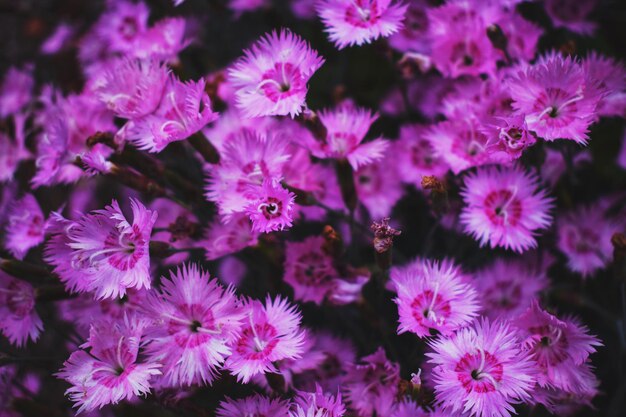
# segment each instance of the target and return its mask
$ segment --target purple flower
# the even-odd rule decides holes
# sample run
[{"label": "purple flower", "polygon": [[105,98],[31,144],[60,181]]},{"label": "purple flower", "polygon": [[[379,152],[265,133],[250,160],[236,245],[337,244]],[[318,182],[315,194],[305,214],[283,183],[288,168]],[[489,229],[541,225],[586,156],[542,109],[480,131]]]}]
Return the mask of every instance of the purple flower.
[{"label": "purple flower", "polygon": [[244,56],[234,63],[229,72],[230,79],[236,90],[236,104],[246,117],[256,117],[274,115],[289,115],[293,117],[299,114],[306,105],[305,101],[308,88],[307,83],[314,73],[320,68],[324,61],[305,41],[287,29],[267,34],[253,45],[251,49],[244,51]]},{"label": "purple flower", "polygon": [[461,192],[465,205],[460,216],[461,223],[464,225],[465,231],[479,241],[481,246],[489,244],[490,248],[501,247],[521,253],[530,248],[537,247],[535,236],[537,230],[547,228],[552,223],[552,218],[549,212],[552,206],[552,199],[548,197],[546,191],[537,188],[538,178],[533,174],[528,173],[515,166],[510,168],[483,168],[465,177],[465,185]]},{"label": "purple flower", "polygon": [[19,112],[29,103],[32,98],[32,92],[34,85],[34,80],[32,74],[32,68],[19,69],[15,67],[11,67],[6,73],[0,85],[0,118],[4,119],[11,115],[15,115]]},{"label": "purple flower", "polygon": [[422,177],[429,175],[433,175],[437,177],[442,177],[448,171],[448,167],[441,157],[435,154],[433,147],[426,137],[427,126],[419,124],[410,124],[401,126],[399,140],[392,145],[393,147],[390,153],[396,158],[399,176],[403,182],[412,184],[419,189],[421,186]]},{"label": "purple flower", "polygon": [[289,417],[290,404],[285,400],[279,398],[271,399],[258,394],[238,400],[234,400],[227,397],[225,401],[221,401],[219,407],[216,412],[217,417],[243,417],[256,416]]},{"label": "purple flower", "polygon": [[128,288],[151,288],[149,247],[151,231],[158,213],[147,210],[139,201],[131,199],[133,219],[131,224],[126,218],[115,200],[108,206],[84,216],[79,221],[70,221],[53,212],[51,231],[53,236],[46,246],[45,259],[54,266],[55,271],[70,291],[82,292],[86,291],[93,292],[97,299],[123,297]]},{"label": "purple flower", "polygon": [[260,187],[254,187],[248,194],[251,201],[245,209],[245,212],[249,217],[252,222],[252,232],[257,231],[267,233],[280,230],[281,231],[292,226],[294,205],[295,205],[295,194],[287,190],[280,186],[279,182],[271,179],[265,179]]},{"label": "purple flower", "polygon": [[70,399],[75,402],[75,407],[79,407],[77,413],[98,409],[108,404],[116,404],[123,400],[131,399],[137,396],[147,394],[150,390],[150,381],[152,377],[161,374],[159,370],[160,364],[139,362],[138,357],[145,323],[131,317],[119,322],[102,321],[92,325],[88,341],[70,355],[64,366],[56,375],[60,378],[64,379],[72,385],[66,392]]},{"label": "purple flower", "polygon": [[434,352],[426,354],[434,365],[432,376],[435,386],[435,398],[440,405],[455,412],[462,411],[470,416],[493,416],[508,417],[515,412],[512,404],[530,400],[535,381],[536,365],[526,352],[519,348],[520,343],[515,333],[507,324],[500,322],[490,323],[486,318],[475,322],[473,326],[460,330],[452,336],[438,338],[429,343]]},{"label": "purple flower", "polygon": [[152,362],[163,364],[163,377],[167,386],[176,387],[197,384],[211,384],[216,378],[225,359],[231,352],[230,344],[237,338],[243,317],[243,311],[239,308],[237,299],[232,288],[224,289],[217,281],[193,264],[183,266],[170,274],[171,279],[162,279],[160,293],[151,293],[148,298],[147,311],[154,321],[146,332],[151,341],[147,348],[147,353]]},{"label": "purple flower", "polygon": [[545,0],[545,9],[552,22],[555,27],[561,27],[566,28],[576,33],[589,35],[594,31],[596,24],[587,19],[597,4],[597,0],[579,0],[575,2],[571,2],[566,0]]},{"label": "purple flower", "polygon": [[599,116],[609,116],[626,117],[626,72],[622,63],[612,58],[603,56],[593,51],[582,60],[582,65],[587,81],[587,85],[592,86],[597,89],[601,97],[597,107],[596,111]]},{"label": "purple flower", "polygon": [[11,277],[0,271],[0,330],[4,336],[6,336],[12,344],[18,347],[23,347],[28,340],[36,341],[40,333],[43,328],[43,324],[35,308],[35,290],[31,285],[23,281]]},{"label": "purple flower", "polygon": [[210,224],[203,242],[203,246],[206,252],[206,256],[207,260],[214,260],[230,254],[235,253],[249,246],[254,246],[258,243],[258,239],[260,232],[253,231],[251,222],[248,216],[244,212],[231,215],[227,223],[218,218]]},{"label": "purple flower", "polygon": [[324,24],[330,39],[340,49],[350,46],[367,44],[381,37],[388,37],[401,29],[407,7],[401,1],[389,0],[316,0],[315,7],[320,18]]},{"label": "purple flower", "polygon": [[403,194],[402,184],[394,163],[394,156],[389,151],[387,156],[383,159],[362,167],[358,170],[354,172],[354,180],[359,201],[366,207],[371,218],[378,219],[390,216],[391,211]]},{"label": "purple flower", "polygon": [[434,333],[440,333],[446,336],[472,322],[480,308],[476,291],[470,283],[469,278],[451,261],[446,259],[440,262],[434,261],[416,261],[408,267],[394,270],[391,279],[397,292],[397,296],[394,300],[398,306],[399,320],[398,333],[411,332],[416,334],[421,338],[430,336]]},{"label": "purple flower", "polygon": [[43,213],[35,197],[31,194],[25,194],[22,198],[14,202],[9,208],[8,219],[6,227],[5,247],[9,250],[14,257],[21,260],[31,248],[36,246],[44,241],[44,233],[46,226],[46,221]]}]

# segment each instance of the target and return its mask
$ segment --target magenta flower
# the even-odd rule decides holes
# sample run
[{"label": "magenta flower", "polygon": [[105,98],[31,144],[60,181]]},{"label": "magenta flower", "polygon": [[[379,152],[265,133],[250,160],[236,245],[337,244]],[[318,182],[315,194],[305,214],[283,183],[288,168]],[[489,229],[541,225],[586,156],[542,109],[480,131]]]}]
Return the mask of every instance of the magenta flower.
[{"label": "magenta flower", "polygon": [[598,90],[601,97],[597,107],[596,111],[599,116],[613,116],[624,117],[626,114],[626,71],[622,63],[612,58],[603,56],[591,51],[582,61],[582,65],[587,81],[587,85],[592,86]]},{"label": "magenta flower", "polygon": [[329,394],[325,394],[321,386],[317,385],[315,392],[299,392],[295,400],[295,409],[290,415],[290,417],[343,417],[346,410],[343,404],[340,392],[335,396]]},{"label": "magenta flower", "polygon": [[34,81],[32,73],[32,66],[27,66],[21,70],[15,67],[10,67],[5,74],[0,87],[0,118],[7,118],[8,116],[15,115],[21,111],[31,100],[34,85]]},{"label": "magenta flower", "polygon": [[362,358],[360,363],[349,365],[348,371],[344,381],[343,389],[350,408],[360,415],[369,416],[374,414],[386,417],[391,410],[398,392],[398,385],[400,381],[399,365],[388,360],[382,347],[379,347],[375,353]]},{"label": "magenta flower", "polygon": [[108,8],[101,16],[94,26],[93,30],[97,38],[103,42],[112,52],[127,53],[132,53],[138,39],[148,29],[148,20],[150,11],[147,5],[143,1],[135,2],[123,0],[108,2]]},{"label": "magenta flower", "polygon": [[595,30],[596,24],[589,20],[589,16],[597,4],[598,0],[579,0],[575,2],[571,2],[564,0],[546,0],[544,4],[546,12],[551,19],[554,26],[566,28],[576,33],[589,35]]},{"label": "magenta flower", "polygon": [[438,333],[448,335],[472,322],[480,308],[476,291],[469,283],[469,278],[450,260],[445,259],[441,262],[433,261],[426,261],[416,262],[407,268],[397,269],[392,273],[392,281],[397,291],[397,296],[394,300],[398,306],[399,320],[398,333],[412,332],[421,337],[426,337]]},{"label": "magenta flower", "polygon": [[14,257],[21,260],[27,253],[30,249],[38,245],[44,241],[44,233],[46,226],[46,221],[43,213],[35,197],[31,194],[25,194],[22,198],[16,201],[10,206],[8,214],[8,219],[6,227],[5,247],[9,250]]},{"label": "magenta flower", "polygon": [[555,415],[569,416],[579,412],[582,407],[588,407],[593,408],[592,400],[599,392],[599,387],[600,383],[594,373],[593,367],[588,362],[577,367],[576,372],[569,375],[576,381],[571,385],[577,389],[573,392],[553,387],[546,387],[536,386],[533,395],[533,400],[538,403],[546,407],[546,409]]},{"label": "magenta flower", "polygon": [[605,215],[605,208],[602,203],[591,206],[581,206],[557,218],[557,247],[567,258],[567,265],[570,270],[581,274],[585,279],[597,271],[606,267],[612,259],[613,249],[611,242],[612,235],[623,229],[625,222],[610,218]]},{"label": "magenta flower", "polygon": [[394,163],[394,156],[389,152],[385,158],[368,165],[361,167],[358,171],[354,172],[354,178],[357,194],[359,201],[366,207],[371,218],[378,219],[390,216],[391,211],[403,194],[401,179]]},{"label": "magenta flower", "polygon": [[427,12],[428,10],[428,3],[424,0],[409,0],[405,14],[404,23],[400,29],[389,38],[389,44],[394,48],[403,52],[411,52],[428,53],[430,50],[430,43],[428,37],[428,30],[429,24]]},{"label": "magenta flower", "polygon": [[536,299],[527,310],[515,322],[524,350],[529,352],[538,365],[540,371],[537,375],[537,383],[543,387],[549,386],[565,390],[569,392],[575,392],[580,390],[580,372],[585,372],[584,366],[590,354],[595,352],[595,347],[602,345],[596,337],[588,334],[588,329],[571,317],[561,320],[540,308]]},{"label": "magenta flower", "polygon": [[315,7],[320,18],[323,22],[330,39],[340,49],[350,46],[367,44],[381,37],[387,37],[399,31],[403,26],[402,24],[407,7],[401,1],[387,0],[316,0]]},{"label": "magenta flower", "polygon": [[150,28],[138,37],[135,47],[131,53],[136,57],[142,59],[154,59],[169,62],[176,62],[178,53],[188,46],[190,42],[185,36],[187,25],[186,20],[181,17],[168,17],[158,21]]},{"label": "magenta flower", "polygon": [[492,319],[512,319],[526,310],[530,305],[548,285],[545,267],[533,265],[529,259],[510,260],[506,259],[497,259],[496,261],[475,273],[474,285],[481,296],[483,307],[483,314]]},{"label": "magenta flower", "polygon": [[35,308],[35,290],[31,285],[23,281],[11,277],[0,270],[0,330],[4,336],[8,338],[10,343],[18,347],[23,347],[28,340],[36,341],[43,328],[43,324]]},{"label": "magenta flower", "polygon": [[162,374],[159,370],[160,364],[138,362],[139,350],[142,343],[142,333],[146,323],[134,318],[125,318],[123,322],[115,322],[103,321],[92,325],[88,341],[81,346],[81,350],[74,351],[61,369],[56,375],[72,385],[66,392],[70,399],[75,402],[74,407],[79,407],[77,413],[99,409],[108,404],[116,404],[123,400],[129,400],[138,396],[147,394],[150,390],[150,381],[153,376]]},{"label": "magenta flower", "polygon": [[520,158],[524,151],[536,143],[536,139],[532,132],[528,129],[528,125],[522,115],[507,117],[496,117],[489,123],[484,126],[484,132],[489,138],[487,146],[489,150],[501,156],[503,151],[508,157],[512,161]]},{"label": "magenta flower", "polygon": [[371,126],[377,119],[379,115],[366,109],[357,107],[349,101],[333,110],[322,110],[318,114],[320,120],[327,130],[327,135],[324,143],[310,138],[307,145],[314,156],[321,158],[347,159],[354,170],[380,159],[384,156],[388,142],[382,138],[375,139],[366,143],[362,143]]},{"label": "magenta flower", "polygon": [[525,351],[521,350],[515,333],[507,324],[500,322],[491,323],[486,319],[482,319],[470,327],[462,329],[450,337],[440,337],[429,343],[434,352],[426,354],[434,366],[432,376],[435,386],[435,396],[438,403],[453,412],[462,411],[470,416],[493,416],[508,417],[515,412],[512,404],[530,400],[535,381],[536,365]]},{"label": "magenta flower", "polygon": [[155,112],[146,116],[129,121],[118,133],[121,138],[130,142],[139,148],[151,152],[160,152],[171,142],[183,140],[202,129],[205,125],[217,119],[217,114],[212,111],[210,97],[205,93],[205,80],[182,82],[172,75],[169,80],[160,103]]},{"label": "magenta flower", "polygon": [[270,5],[272,4],[267,0],[228,0],[228,7],[236,13],[236,16],[244,12],[251,12]]},{"label": "magenta flower", "polygon": [[411,184],[421,190],[421,183],[423,176],[432,175],[439,177],[443,176],[448,171],[448,167],[441,157],[435,154],[433,147],[426,137],[426,126],[419,124],[407,124],[400,127],[400,139],[394,143],[393,148],[390,152],[396,158],[398,171],[402,181]]},{"label": "magenta flower", "polygon": [[287,242],[285,248],[284,281],[294,289],[294,299],[306,302],[310,301],[320,305],[330,291],[334,289],[334,279],[339,275],[334,267],[332,258],[323,251],[324,238],[317,236],[311,236],[301,242]]},{"label": "magenta flower", "polygon": [[295,194],[282,187],[279,182],[271,179],[265,179],[260,187],[255,187],[249,193],[249,197],[251,201],[244,211],[249,217],[252,222],[252,231],[268,233],[274,231],[283,230],[292,226],[294,206],[295,206]]},{"label": "magenta flower", "polygon": [[117,116],[128,119],[134,119],[145,116],[155,111],[161,101],[168,78],[169,69],[159,62],[152,60],[137,60],[125,59],[113,63],[111,68],[105,71],[101,80],[97,82],[96,90],[101,101],[105,103],[108,109],[114,112]]},{"label": "magenta flower", "polygon": [[270,398],[257,394],[252,396],[237,400],[234,400],[227,397],[225,401],[221,401],[219,407],[216,411],[217,417],[237,417],[264,416],[289,417],[290,404],[286,401],[279,398]]},{"label": "magenta flower", "polygon": [[279,297],[273,300],[268,296],[264,306],[261,302],[254,300],[249,301],[244,304],[244,308],[248,316],[244,323],[239,337],[232,345],[232,354],[226,359],[225,366],[240,382],[247,383],[253,376],[270,372],[277,372],[273,362],[281,360],[299,358],[303,352],[303,344],[305,340],[305,333],[300,328],[301,317],[294,306],[290,305],[288,301]]},{"label": "magenta flower", "polygon": [[151,231],[158,213],[147,210],[139,201],[131,199],[133,219],[131,224],[126,218],[115,200],[104,209],[95,211],[76,221],[67,220],[55,213],[51,229],[53,236],[46,246],[45,260],[55,266],[54,270],[60,277],[70,291],[82,292],[86,291],[93,292],[97,299],[123,297],[128,288],[151,288],[149,247]]},{"label": "magenta flower", "polygon": [[212,383],[218,375],[218,370],[231,352],[230,344],[237,339],[243,315],[232,288],[224,289],[217,281],[193,264],[187,264],[170,273],[170,279],[162,279],[160,293],[150,293],[147,307],[150,317],[154,317],[154,323],[148,328],[147,333],[151,341],[147,348],[147,353],[152,362],[163,364],[163,371],[166,386],[176,387]]},{"label": "magenta flower", "polygon": [[238,252],[243,249],[250,246],[255,246],[258,242],[259,232],[252,231],[252,226],[249,217],[243,213],[239,213],[231,216],[228,222],[224,222],[220,219],[217,219],[210,224],[206,233],[206,237],[202,243],[206,253],[206,260],[215,260],[224,256]]},{"label": "magenta flower", "polygon": [[515,166],[510,168],[499,168],[493,167],[483,168],[465,177],[465,185],[461,192],[465,205],[460,216],[461,222],[464,226],[465,232],[473,236],[483,246],[489,244],[490,248],[501,247],[520,253],[537,246],[535,238],[536,231],[550,226],[552,218],[549,212],[552,206],[552,199],[548,196],[546,191],[537,188],[538,179],[536,175],[525,172],[520,167]]},{"label": "magenta flower", "polygon": [[236,90],[236,104],[246,117],[255,117],[275,115],[289,115],[293,117],[299,114],[306,105],[305,101],[308,88],[307,83],[314,73],[320,68],[324,61],[305,41],[287,29],[267,34],[253,45],[251,49],[244,51],[244,56],[234,63],[229,72],[229,77]]},{"label": "magenta flower", "polygon": [[[0,132],[0,183],[11,181],[21,161],[30,157],[30,153],[23,142],[23,135],[16,135],[15,140],[9,136],[2,132]],[[25,117],[16,118],[14,119],[17,126],[18,121],[23,123],[25,121]]]},{"label": "magenta flower", "polygon": [[509,78],[508,84],[513,101],[512,105],[518,114],[524,115],[528,128],[544,139],[550,141],[562,138],[569,139],[581,144],[586,144],[588,129],[596,116],[596,106],[600,97],[595,89],[586,83],[584,72],[581,65],[576,61],[553,53],[540,59],[535,65],[525,67]]}]

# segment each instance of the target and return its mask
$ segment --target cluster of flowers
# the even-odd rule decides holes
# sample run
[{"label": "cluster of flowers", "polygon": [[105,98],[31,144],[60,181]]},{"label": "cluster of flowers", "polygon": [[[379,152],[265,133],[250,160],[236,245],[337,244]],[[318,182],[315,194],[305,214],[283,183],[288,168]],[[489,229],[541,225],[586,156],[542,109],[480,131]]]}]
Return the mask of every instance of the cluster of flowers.
[{"label": "cluster of flowers", "polygon": [[[52,85],[36,87],[33,67],[10,68],[0,86],[0,179],[2,186],[0,221],[4,231],[0,278],[0,330],[17,348],[38,340],[47,319],[36,310],[47,289],[23,272],[43,247],[44,272],[61,282],[67,299],[53,302],[59,319],[72,324],[81,338],[56,376],[70,384],[67,394],[79,412],[101,413],[97,409],[150,393],[174,391],[178,402],[229,373],[241,384],[254,384],[267,392],[240,399],[224,398],[217,411],[218,416],[342,417],[349,411],[361,417],[456,416],[510,416],[516,404],[541,405],[560,416],[590,404],[599,387],[589,357],[601,343],[575,316],[559,316],[540,299],[549,286],[548,268],[554,263],[539,235],[555,226],[554,244],[570,271],[588,279],[613,260],[612,235],[626,230],[624,194],[609,194],[591,203],[560,212],[554,190],[562,176],[593,157],[581,148],[590,142],[590,127],[604,117],[626,117],[626,72],[620,62],[592,51],[579,58],[556,50],[537,51],[544,29],[522,17],[517,0],[450,0],[436,7],[423,0],[289,0],[295,17],[321,20],[329,39],[338,50],[376,42],[397,61],[405,79],[382,101],[379,113],[343,98],[330,108],[312,109],[307,106],[308,83],[326,61],[303,38],[286,28],[264,34],[231,65],[195,80],[183,80],[179,56],[193,41],[193,21],[173,16],[149,24],[150,9],[142,1],[110,0],[101,16],[83,34],[64,23],[42,44],[41,53],[50,55],[75,46],[85,81],[81,91],[67,94]],[[346,258],[341,235],[329,226],[323,233],[281,242],[274,232],[339,218],[346,244],[358,244],[357,228],[367,220],[389,217],[409,187],[432,201],[445,199],[445,211],[431,204],[434,227],[468,236],[493,253],[494,261],[471,272],[451,259],[419,258],[390,270],[390,280],[379,290],[397,303],[398,333],[412,333],[428,345],[421,372],[408,381],[401,378],[401,367],[383,347],[359,358],[353,341],[304,325],[296,302],[325,306],[368,305],[362,291],[379,270],[355,266]],[[271,243],[282,250],[268,257],[283,270],[282,280],[293,300],[282,294],[260,300],[235,292],[248,267],[234,254]],[[596,3],[547,0],[542,4],[553,25],[586,36],[595,28],[588,18]],[[129,187],[107,207],[95,207],[94,183],[111,179]],[[196,184],[167,165],[168,151],[202,167],[205,184]],[[417,112],[421,122],[400,122],[397,138],[374,135],[372,127],[381,116],[398,119]],[[208,261],[220,261],[220,282],[188,258],[198,248]],[[229,7],[238,15],[271,6],[267,0],[230,0]],[[66,201],[57,201],[44,191],[61,185],[71,190]],[[525,155],[539,148],[546,155],[538,164],[522,163]],[[15,366],[0,369],[8,382],[22,377]],[[435,392],[430,404],[414,393],[426,389]],[[626,140],[617,162],[626,170]],[[156,267],[171,267],[169,277],[155,275]],[[390,251],[391,237],[377,252]],[[36,383],[21,382],[25,389],[36,390]],[[180,199],[187,192],[203,201]],[[512,252],[506,258],[496,248]]]}]

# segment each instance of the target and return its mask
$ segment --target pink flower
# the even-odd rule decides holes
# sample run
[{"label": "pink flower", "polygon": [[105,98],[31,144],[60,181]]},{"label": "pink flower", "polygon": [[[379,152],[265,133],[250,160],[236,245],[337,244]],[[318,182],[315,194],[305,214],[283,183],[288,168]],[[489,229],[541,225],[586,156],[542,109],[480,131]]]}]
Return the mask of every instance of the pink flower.
[{"label": "pink flower", "polygon": [[137,60],[125,59],[112,63],[110,69],[105,71],[101,79],[97,84],[96,90],[100,98],[110,110],[120,117],[128,119],[135,119],[153,113],[161,101],[168,78],[169,69],[155,60]]},{"label": "pink flower", "polygon": [[230,254],[238,252],[247,247],[254,246],[258,243],[258,239],[260,232],[252,231],[252,226],[249,217],[243,213],[239,213],[231,216],[227,223],[218,218],[212,222],[207,230],[203,245],[206,252],[206,260],[214,260]]},{"label": "pink flower", "polygon": [[497,259],[497,260],[474,274],[475,278],[473,282],[477,291],[481,296],[483,307],[483,314],[492,319],[502,318],[510,319],[517,316],[526,310],[533,300],[537,298],[541,292],[547,288],[548,284],[545,267],[533,265],[529,259]]},{"label": "pink flower", "polygon": [[595,89],[586,83],[584,71],[579,63],[568,57],[564,58],[556,54],[551,54],[542,58],[535,64],[520,70],[508,79],[508,84],[513,101],[512,105],[518,114],[524,115],[528,128],[544,139],[550,141],[562,138],[569,139],[581,144],[586,144],[588,129],[596,116],[596,107],[599,97]]},{"label": "pink flower", "polygon": [[545,0],[545,9],[552,22],[555,27],[561,27],[566,28],[576,33],[589,35],[594,31],[596,24],[589,20],[589,16],[597,4],[597,0],[579,0],[575,2],[571,2],[566,0]]},{"label": "pink flower", "polygon": [[34,80],[32,74],[32,66],[23,69],[19,69],[15,67],[10,67],[6,73],[0,85],[0,118],[4,119],[11,115],[16,114],[26,106],[32,98],[32,92],[34,85]]},{"label": "pink flower", "polygon": [[[2,132],[0,132],[0,183],[11,181],[21,161],[30,157],[30,153],[25,146],[22,132],[20,130],[20,135],[16,134],[14,139]],[[23,128],[23,123],[27,119],[23,116],[19,117],[15,117],[13,122],[17,125],[21,122],[21,126],[16,126],[16,131]]]},{"label": "pink flower", "polygon": [[603,56],[598,54],[593,51],[582,60],[582,66],[587,80],[587,84],[596,88],[601,96],[596,111],[599,116],[609,116],[626,117],[626,72],[623,63],[612,58]]},{"label": "pink flower", "polygon": [[306,302],[310,301],[320,305],[324,299],[334,287],[334,279],[338,274],[334,267],[332,258],[323,251],[324,238],[317,236],[312,236],[301,242],[287,242],[285,249],[284,281],[294,288],[294,299]]},{"label": "pink flower", "polygon": [[547,410],[555,415],[564,416],[574,415],[577,411],[578,413],[583,406],[593,408],[592,400],[599,392],[599,387],[600,383],[593,372],[593,368],[588,362],[577,367],[576,372],[570,375],[576,382],[571,384],[577,388],[574,392],[552,387],[535,387],[533,394],[534,401],[545,406]]},{"label": "pink flower", "polygon": [[256,416],[289,417],[290,404],[285,400],[279,398],[271,399],[258,394],[238,400],[234,400],[227,397],[225,401],[221,401],[219,407],[216,411],[217,417],[243,417]]},{"label": "pink flower", "polygon": [[428,53],[430,50],[430,43],[428,37],[429,22],[427,13],[428,9],[428,5],[427,1],[421,0],[409,0],[405,15],[404,23],[400,29],[389,38],[389,44],[394,48],[403,52],[415,52]]},{"label": "pink flower", "polygon": [[321,387],[317,384],[315,392],[299,392],[295,400],[295,407],[288,417],[343,417],[346,410],[342,402],[341,394],[338,392],[336,397],[329,394],[325,394]]},{"label": "pink flower", "polygon": [[35,197],[31,194],[25,194],[22,198],[14,202],[9,209],[8,218],[6,229],[5,246],[15,258],[22,260],[29,250],[44,241],[44,232],[46,225],[46,221],[43,213]]},{"label": "pink flower", "polygon": [[578,392],[585,384],[579,382],[581,376],[580,372],[586,372],[584,367],[590,354],[595,352],[595,347],[602,345],[596,337],[588,334],[588,329],[572,317],[561,320],[540,308],[536,299],[527,310],[514,322],[519,331],[519,335],[523,349],[531,354],[532,358],[536,361],[540,371],[537,375],[537,383],[543,387],[549,386],[572,392]]},{"label": "pink flower", "polygon": [[244,12],[251,12],[263,8],[272,4],[267,0],[228,0],[228,5],[229,9],[233,10],[238,15]]},{"label": "pink flower", "polygon": [[403,182],[411,184],[420,189],[423,176],[432,175],[439,177],[443,176],[448,171],[448,167],[441,157],[437,156],[431,144],[426,137],[426,126],[419,124],[407,124],[400,127],[400,139],[394,143],[393,148],[389,153],[393,154],[397,162],[398,172]]},{"label": "pink flower", "polygon": [[306,106],[305,100],[308,89],[307,83],[314,73],[320,68],[324,61],[307,43],[298,36],[285,29],[278,32],[267,34],[253,45],[251,49],[244,51],[244,56],[235,63],[229,71],[229,77],[236,90],[236,97],[237,105],[246,117],[256,117],[274,115],[289,115],[293,117],[301,112],[302,108]]},{"label": "pink flower", "polygon": [[367,209],[371,218],[378,219],[390,216],[391,211],[403,194],[403,190],[400,177],[397,172],[393,154],[389,153],[384,159],[362,167],[354,173],[354,178],[358,199]]},{"label": "pink flower", "polygon": [[278,182],[271,179],[265,179],[260,187],[254,187],[254,191],[250,192],[251,201],[246,208],[245,212],[249,217],[252,222],[252,230],[267,233],[280,230],[281,231],[292,226],[294,205],[295,205],[295,194],[283,188]]},{"label": "pink flower", "polygon": [[508,417],[515,412],[512,404],[530,400],[535,381],[536,365],[525,351],[521,350],[515,333],[507,324],[500,322],[490,323],[486,318],[475,322],[472,327],[465,328],[448,337],[440,337],[429,343],[434,352],[425,354],[430,358],[429,363],[435,364],[432,375],[435,385],[435,396],[438,403],[454,412],[462,411],[470,416],[493,416]]},{"label": "pink flower", "polygon": [[407,6],[400,1],[388,0],[316,0],[315,6],[318,14],[325,26],[330,39],[340,49],[350,46],[365,44],[382,37],[387,37],[401,30]]},{"label": "pink flower", "polygon": [[35,290],[31,285],[23,281],[11,277],[0,271],[0,332],[9,339],[10,343],[18,347],[23,347],[28,340],[35,341],[38,339],[40,333],[43,328],[43,324],[35,308]]},{"label": "pink flower", "polygon": [[397,291],[397,296],[394,300],[398,306],[399,320],[398,333],[412,332],[421,337],[426,337],[438,333],[449,335],[455,331],[469,324],[477,315],[479,308],[476,290],[469,284],[469,280],[452,261],[445,259],[441,262],[433,261],[424,261],[413,264],[411,267],[393,271],[391,279]]},{"label": "pink flower", "polygon": [[308,137],[307,145],[314,156],[321,158],[347,159],[354,170],[371,163],[382,158],[388,145],[387,141],[382,138],[375,139],[366,143],[362,143],[371,126],[377,119],[378,115],[366,109],[357,107],[349,101],[333,110],[322,110],[318,114],[320,120],[327,130],[327,135],[324,143]]},{"label": "pink flower", "polygon": [[205,90],[205,80],[183,82],[172,75],[163,94],[160,104],[154,113],[140,118],[128,121],[118,134],[121,138],[130,142],[139,148],[151,152],[160,152],[171,142],[183,140],[202,129],[205,125],[217,119],[217,114],[212,111],[210,99]]},{"label": "pink flower", "polygon": [[483,168],[465,177],[465,185],[461,192],[465,205],[460,216],[461,223],[464,225],[465,231],[479,241],[481,246],[489,244],[490,248],[501,247],[521,253],[528,249],[538,246],[535,237],[536,231],[550,226],[552,219],[549,213],[552,206],[552,199],[548,197],[546,191],[537,188],[538,179],[536,175],[525,172],[520,167],[515,166],[510,168],[499,168],[493,167]]},{"label": "pink flower", "polygon": [[133,318],[125,318],[123,322],[114,322],[104,321],[92,324],[88,341],[78,350],[72,353],[62,369],[56,375],[60,378],[64,379],[72,385],[66,393],[78,408],[77,414],[98,409],[108,404],[116,404],[123,400],[129,400],[137,396],[147,394],[150,390],[150,380],[153,376],[162,374],[159,370],[160,364],[138,362],[138,355],[142,340],[142,336],[145,323]]},{"label": "pink flower", "polygon": [[268,295],[264,306],[261,302],[254,300],[245,303],[244,308],[247,312],[248,317],[244,324],[238,339],[232,345],[232,354],[226,359],[225,366],[240,382],[247,383],[253,376],[277,371],[273,363],[285,359],[298,359],[303,352],[303,345],[305,338],[305,334],[300,328],[301,317],[294,306],[290,305],[288,301],[279,297],[272,301]]},{"label": "pink flower", "polygon": [[606,208],[600,203],[589,206],[581,206],[558,217],[557,222],[557,247],[567,258],[567,265],[570,270],[581,274],[586,278],[592,275],[597,271],[606,267],[612,259],[613,249],[611,238],[614,233],[621,231],[626,222],[610,218],[605,215]]},{"label": "pink flower", "polygon": [[139,36],[131,53],[136,57],[142,59],[153,59],[171,62],[176,61],[178,53],[188,46],[190,41],[184,38],[187,25],[186,20],[181,17],[168,17],[158,21],[150,28]]},{"label": "pink flower", "polygon": [[148,29],[148,19],[150,12],[148,6],[143,2],[135,2],[121,0],[108,2],[108,8],[100,17],[92,29],[96,35],[112,52],[131,53],[136,45],[137,39]]},{"label": "pink flower", "polygon": [[522,115],[507,117],[494,117],[491,123],[485,124],[483,131],[489,137],[488,148],[495,152],[506,153],[508,157],[511,161],[520,158],[524,151],[536,143],[536,138],[528,128],[527,123]]},{"label": "pink flower", "polygon": [[343,389],[351,409],[364,416],[369,416],[375,414],[381,416],[387,416],[391,410],[398,391],[398,385],[400,381],[399,365],[388,360],[383,349],[379,347],[375,353],[362,358],[360,363],[350,365],[343,385]]},{"label": "pink flower", "polygon": [[97,210],[76,221],[67,220],[55,212],[51,231],[53,236],[45,248],[45,260],[55,266],[54,270],[65,284],[68,290],[82,292],[87,291],[94,292],[97,299],[122,297],[128,288],[151,288],[149,247],[151,231],[158,213],[147,210],[139,201],[131,199],[133,217],[132,224],[127,220],[115,200],[103,210]]},{"label": "pink flower", "polygon": [[154,322],[146,332],[151,340],[147,348],[147,353],[151,361],[163,364],[163,372],[166,385],[171,387],[188,386],[194,384],[211,384],[215,379],[225,359],[231,352],[230,344],[237,339],[243,315],[232,288],[224,289],[217,281],[193,264],[187,264],[170,273],[170,279],[162,279],[160,292],[150,294],[146,308]]}]

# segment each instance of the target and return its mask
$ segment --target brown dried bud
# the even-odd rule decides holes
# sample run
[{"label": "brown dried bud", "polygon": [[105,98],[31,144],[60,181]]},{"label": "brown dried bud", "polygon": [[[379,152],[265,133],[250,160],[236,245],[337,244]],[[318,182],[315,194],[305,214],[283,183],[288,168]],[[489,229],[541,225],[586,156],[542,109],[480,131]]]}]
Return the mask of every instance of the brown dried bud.
[{"label": "brown dried bud", "polygon": [[334,258],[338,258],[342,254],[343,250],[343,244],[342,239],[338,232],[330,225],[326,225],[323,230],[323,234],[324,242],[322,246],[322,250],[328,255]]},{"label": "brown dried bud", "polygon": [[168,231],[171,235],[170,241],[173,242],[191,237],[196,236],[199,230],[199,224],[189,220],[186,216],[180,215],[176,219],[173,223],[170,223],[168,227]]},{"label": "brown dried bud", "polygon": [[421,184],[424,189],[442,193],[446,192],[446,187],[444,182],[440,180],[436,177],[431,175],[432,176],[424,176],[421,181]]},{"label": "brown dried bud", "polygon": [[119,146],[115,142],[113,133],[108,132],[97,132],[87,138],[86,142],[87,146],[91,148],[97,144],[103,144],[112,149],[117,150]]},{"label": "brown dried bud", "polygon": [[389,226],[389,222],[390,218],[384,218],[379,222],[372,222],[371,228],[374,232],[375,236],[373,242],[376,252],[380,254],[388,251],[392,248],[393,244],[393,238],[401,234],[401,231],[394,229]]},{"label": "brown dried bud", "polygon": [[612,236],[611,240],[614,250],[613,256],[615,260],[620,260],[626,258],[626,234],[622,233],[616,233]]}]

